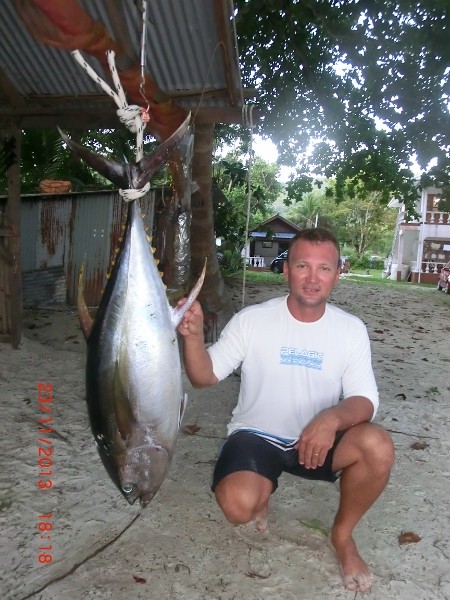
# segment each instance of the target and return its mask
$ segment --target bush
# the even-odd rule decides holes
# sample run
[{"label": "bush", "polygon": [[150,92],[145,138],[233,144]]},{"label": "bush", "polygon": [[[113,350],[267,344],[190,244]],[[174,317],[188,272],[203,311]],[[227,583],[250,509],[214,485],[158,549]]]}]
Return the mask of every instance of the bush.
[{"label": "bush", "polygon": [[221,264],[221,268],[224,272],[229,273],[233,273],[242,269],[243,264],[242,259],[240,252],[234,249],[224,249],[223,254],[223,258]]}]

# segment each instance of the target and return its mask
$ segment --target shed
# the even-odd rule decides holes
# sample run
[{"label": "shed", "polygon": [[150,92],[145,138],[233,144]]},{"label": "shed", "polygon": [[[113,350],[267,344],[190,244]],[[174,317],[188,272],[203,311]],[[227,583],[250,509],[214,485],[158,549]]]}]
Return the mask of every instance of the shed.
[{"label": "shed", "polygon": [[[148,104],[152,117],[147,129],[159,140],[166,139],[191,110],[193,126],[208,127],[208,135],[213,135],[214,123],[241,123],[245,95],[241,82],[233,19],[234,9],[232,0],[153,0],[147,4],[130,0],[65,0],[61,2],[45,2],[41,0],[3,2],[0,26],[0,151],[8,151],[9,160],[7,172],[8,194],[3,221],[0,225],[0,339],[10,341],[15,348],[22,340],[22,303],[20,225],[20,130],[33,127],[96,128],[118,127],[115,104],[75,62],[69,51],[79,49],[87,61],[106,80],[110,80],[104,51],[110,47],[115,51],[117,68],[130,103]],[[146,36],[142,35],[144,21]]]},{"label": "shed", "polygon": [[290,241],[302,228],[291,221],[278,214],[273,216],[249,231],[249,238],[250,242],[247,256],[252,257],[263,257],[265,265],[269,265],[271,261],[284,251],[288,249]]}]

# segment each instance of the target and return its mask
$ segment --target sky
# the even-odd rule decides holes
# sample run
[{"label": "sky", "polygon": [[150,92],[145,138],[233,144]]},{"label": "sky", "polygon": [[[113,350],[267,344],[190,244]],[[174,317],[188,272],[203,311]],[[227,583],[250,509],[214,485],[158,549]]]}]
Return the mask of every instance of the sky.
[{"label": "sky", "polygon": [[[276,145],[269,139],[263,139],[260,135],[255,135],[252,143],[255,154],[270,163],[276,163],[278,156]],[[280,166],[280,171],[277,179],[282,183],[287,182],[293,170],[292,168],[284,166]],[[409,166],[416,177],[420,177],[423,171],[419,166],[413,157]],[[434,158],[427,167],[427,170],[436,164],[436,160]]]},{"label": "sky", "polygon": [[[276,163],[278,156],[278,152],[274,143],[268,139],[263,139],[260,135],[255,135],[252,142],[253,149],[255,154],[269,163]],[[284,183],[288,180],[292,170],[290,167],[280,166],[280,171],[277,180]]]}]

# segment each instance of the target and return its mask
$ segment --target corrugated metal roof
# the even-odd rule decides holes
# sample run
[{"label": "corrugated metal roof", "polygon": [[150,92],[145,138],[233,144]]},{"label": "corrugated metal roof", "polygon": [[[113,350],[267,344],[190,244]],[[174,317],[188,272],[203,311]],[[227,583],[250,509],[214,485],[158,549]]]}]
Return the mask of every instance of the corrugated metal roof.
[{"label": "corrugated metal roof", "polygon": [[[232,20],[233,5],[231,0],[151,0],[148,4],[146,31],[146,68],[161,89],[187,108],[208,107],[241,107],[243,102],[237,50]],[[59,99],[59,108],[83,105],[94,109],[102,100],[115,110],[114,102],[88,76],[67,52],[41,43],[34,38],[18,17],[11,0],[0,0],[0,118],[21,112],[12,99],[15,94],[25,102],[27,113],[34,102],[42,114],[55,110],[55,99]],[[103,24],[113,39],[120,37],[129,57],[139,64],[142,28],[141,3],[134,0],[121,0],[117,2],[106,0],[79,0],[84,9],[95,19]],[[91,56],[84,57],[101,75],[109,79],[109,74],[104,74],[98,62]],[[122,15],[123,19],[117,24],[117,15]]]},{"label": "corrugated metal roof", "polygon": [[[277,239],[290,239],[294,237],[296,233],[278,232],[272,232],[270,236],[270,239],[276,240]],[[259,238],[266,238],[268,235],[268,233],[264,231],[260,232],[256,231],[254,231],[250,233],[250,237],[258,239]]]}]

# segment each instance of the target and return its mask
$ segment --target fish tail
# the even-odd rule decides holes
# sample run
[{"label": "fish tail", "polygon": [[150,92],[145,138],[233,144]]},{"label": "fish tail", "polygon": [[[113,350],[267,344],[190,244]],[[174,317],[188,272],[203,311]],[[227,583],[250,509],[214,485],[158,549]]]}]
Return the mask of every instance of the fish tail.
[{"label": "fish tail", "polygon": [[78,314],[82,330],[86,340],[89,338],[91,331],[93,323],[93,319],[90,314],[84,298],[84,260],[81,265],[78,278],[77,299],[77,304]]},{"label": "fish tail", "polygon": [[196,299],[202,287],[205,278],[206,270],[207,259],[205,259],[204,266],[199,278],[185,301],[182,306],[177,307],[173,310],[172,317],[172,321],[175,328],[180,324],[186,312],[191,306]]}]

